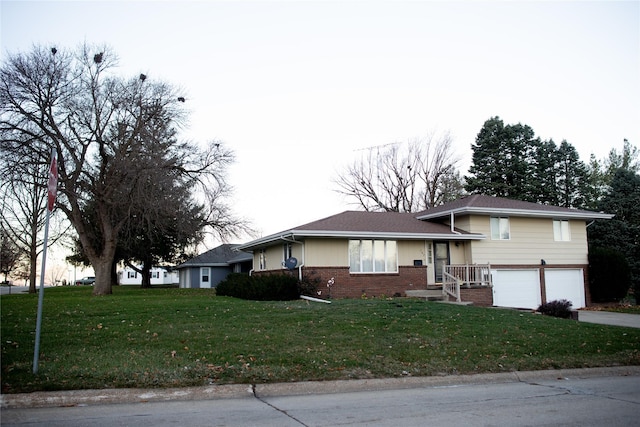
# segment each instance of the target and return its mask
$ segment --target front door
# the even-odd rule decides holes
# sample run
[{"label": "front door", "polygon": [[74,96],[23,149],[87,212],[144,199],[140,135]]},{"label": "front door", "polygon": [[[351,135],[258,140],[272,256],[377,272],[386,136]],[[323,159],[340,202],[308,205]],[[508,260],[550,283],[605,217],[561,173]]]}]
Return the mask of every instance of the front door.
[{"label": "front door", "polygon": [[211,272],[209,267],[201,267],[200,270],[200,288],[211,288],[211,284],[210,275]]},{"label": "front door", "polygon": [[436,283],[443,283],[443,278],[444,264],[449,264],[449,247],[448,242],[434,242],[434,253],[435,251],[434,265],[435,279]]}]

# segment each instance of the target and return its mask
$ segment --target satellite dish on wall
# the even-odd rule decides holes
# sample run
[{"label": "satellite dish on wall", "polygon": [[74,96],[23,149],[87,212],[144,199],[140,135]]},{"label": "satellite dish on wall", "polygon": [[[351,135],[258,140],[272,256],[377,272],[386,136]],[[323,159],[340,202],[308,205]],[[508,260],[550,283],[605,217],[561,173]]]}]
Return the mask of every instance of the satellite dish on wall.
[{"label": "satellite dish on wall", "polygon": [[287,269],[291,270],[295,268],[296,268],[298,262],[296,258],[295,257],[291,257],[286,260],[285,260],[284,264]]}]

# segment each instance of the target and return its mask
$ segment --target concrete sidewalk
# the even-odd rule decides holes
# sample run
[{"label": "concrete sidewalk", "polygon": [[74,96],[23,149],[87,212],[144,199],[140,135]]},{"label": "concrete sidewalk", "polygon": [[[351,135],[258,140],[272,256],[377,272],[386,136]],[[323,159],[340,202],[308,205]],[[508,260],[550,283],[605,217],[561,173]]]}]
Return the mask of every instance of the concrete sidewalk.
[{"label": "concrete sidewalk", "polygon": [[640,328],[640,315],[602,311],[598,311],[580,310],[578,313],[578,321],[582,322],[627,327]]}]

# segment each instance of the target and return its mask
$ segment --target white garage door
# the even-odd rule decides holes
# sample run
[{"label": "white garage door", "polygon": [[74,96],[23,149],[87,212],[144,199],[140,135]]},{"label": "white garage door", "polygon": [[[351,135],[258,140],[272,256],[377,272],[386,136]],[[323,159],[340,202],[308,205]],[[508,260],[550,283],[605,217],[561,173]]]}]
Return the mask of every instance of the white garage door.
[{"label": "white garage door", "polygon": [[529,308],[534,309],[538,308],[541,303],[541,298],[539,273],[539,269],[517,270],[507,270],[501,269],[492,271],[493,289],[493,302],[495,306],[519,308]]},{"label": "white garage door", "polygon": [[584,274],[582,269],[545,269],[545,278],[546,298],[547,302],[556,300],[565,299],[571,301],[573,309],[576,309],[585,307]]}]

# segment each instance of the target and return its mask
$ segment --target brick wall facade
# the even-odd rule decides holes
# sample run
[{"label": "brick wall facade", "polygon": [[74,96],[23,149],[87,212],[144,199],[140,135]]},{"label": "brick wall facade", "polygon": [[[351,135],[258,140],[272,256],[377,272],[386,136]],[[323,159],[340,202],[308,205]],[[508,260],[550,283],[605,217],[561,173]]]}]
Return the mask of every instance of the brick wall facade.
[{"label": "brick wall facade", "polygon": [[465,288],[463,286],[461,289],[461,300],[464,302],[472,302],[476,306],[489,307],[493,305],[493,295],[492,288],[486,286],[478,287]]},{"label": "brick wall facade", "polygon": [[[412,290],[427,289],[427,266],[399,266],[398,273],[378,274],[371,274],[365,273],[351,274],[348,267],[303,267],[303,279],[317,282],[318,289],[321,293],[320,298],[328,298],[330,293],[330,298],[352,298],[388,296],[405,296],[405,291]],[[253,272],[255,274],[282,274],[284,270],[272,270],[270,271]],[[327,282],[333,278],[334,283],[329,290]],[[297,268],[294,273],[297,275]]]}]

